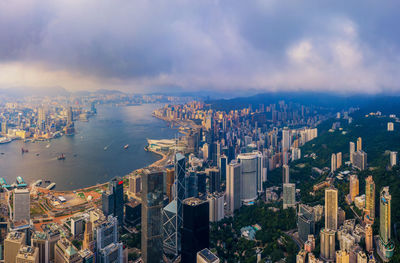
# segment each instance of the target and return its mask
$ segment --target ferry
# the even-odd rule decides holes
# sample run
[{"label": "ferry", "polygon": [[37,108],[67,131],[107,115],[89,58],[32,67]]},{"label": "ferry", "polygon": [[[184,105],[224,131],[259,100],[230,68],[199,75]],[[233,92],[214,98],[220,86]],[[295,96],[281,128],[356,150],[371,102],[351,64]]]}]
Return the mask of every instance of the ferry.
[{"label": "ferry", "polygon": [[124,149],[128,149],[129,148],[129,144],[126,144],[124,147]]},{"label": "ferry", "polygon": [[6,180],[2,177],[0,179],[0,185],[4,188],[9,189],[7,188],[11,188],[11,186],[7,184]]},{"label": "ferry", "polygon": [[61,154],[61,155],[57,157],[57,160],[64,160],[67,158],[63,155],[65,154]]},{"label": "ferry", "polygon": [[40,179],[38,180],[32,185],[36,186],[40,186],[42,184],[42,180]]},{"label": "ferry", "polygon": [[0,144],[4,144],[9,143],[12,141],[11,139],[6,137],[2,137],[1,139],[0,137]]},{"label": "ferry", "polygon": [[27,185],[21,176],[18,176],[16,179],[17,187],[27,187]]},{"label": "ferry", "polygon": [[54,183],[52,183],[46,187],[46,189],[51,190],[54,188],[55,188],[56,184],[57,183],[52,182]]}]

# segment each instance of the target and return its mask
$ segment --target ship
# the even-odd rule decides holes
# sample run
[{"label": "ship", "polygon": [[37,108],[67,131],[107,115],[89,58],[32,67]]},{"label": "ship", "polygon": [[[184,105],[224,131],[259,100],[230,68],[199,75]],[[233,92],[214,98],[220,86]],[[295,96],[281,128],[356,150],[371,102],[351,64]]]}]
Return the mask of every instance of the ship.
[{"label": "ship", "polygon": [[0,144],[4,144],[9,143],[12,141],[10,138],[3,137],[1,138],[0,139]]},{"label": "ship", "polygon": [[21,148],[21,152],[22,154],[27,153],[30,151],[27,149]]},{"label": "ship", "polygon": [[66,158],[64,154],[62,154],[56,158],[58,159],[56,160],[65,160]]},{"label": "ship", "polygon": [[126,144],[124,147],[124,149],[128,149],[129,148],[129,144]]},{"label": "ship", "polygon": [[32,185],[36,186],[40,186],[42,184],[42,180],[40,179],[38,180]]},{"label": "ship", "polygon": [[52,182],[54,183],[52,183],[46,187],[46,189],[51,190],[56,186],[56,183]]},{"label": "ship", "polygon": [[21,176],[18,176],[16,179],[17,187],[27,187],[27,185]]}]

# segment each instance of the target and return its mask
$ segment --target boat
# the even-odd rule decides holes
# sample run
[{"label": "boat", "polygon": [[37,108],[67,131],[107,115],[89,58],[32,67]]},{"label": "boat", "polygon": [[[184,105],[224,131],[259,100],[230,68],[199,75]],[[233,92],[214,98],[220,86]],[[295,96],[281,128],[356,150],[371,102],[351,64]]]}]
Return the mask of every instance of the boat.
[{"label": "boat", "polygon": [[124,149],[128,149],[129,148],[129,144],[126,144],[124,147]]},{"label": "boat", "polygon": [[52,145],[48,144],[47,143],[46,148],[48,148]]},{"label": "boat", "polygon": [[56,158],[59,160],[65,160],[66,158],[64,154],[62,154]]},{"label": "boat", "polygon": [[18,176],[16,179],[17,186],[20,187],[27,187],[27,185],[21,176]]},{"label": "boat", "polygon": [[27,153],[30,151],[27,149],[21,148],[21,152],[22,154]]},{"label": "boat", "polygon": [[38,180],[32,185],[36,186],[40,186],[42,184],[42,180],[40,179]]},{"label": "boat", "polygon": [[39,156],[41,154],[37,153],[36,156]]},{"label": "boat", "polygon": [[11,139],[6,137],[2,137],[1,139],[0,137],[0,144],[4,144],[9,143],[12,141]]},{"label": "boat", "polygon": [[105,152],[108,148],[106,145],[104,148],[104,150]]}]

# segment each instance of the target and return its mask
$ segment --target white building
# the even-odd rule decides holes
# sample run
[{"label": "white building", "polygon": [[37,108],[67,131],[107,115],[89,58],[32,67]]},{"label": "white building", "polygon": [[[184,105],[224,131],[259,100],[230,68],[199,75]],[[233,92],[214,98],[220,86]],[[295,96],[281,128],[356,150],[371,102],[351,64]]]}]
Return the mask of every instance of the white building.
[{"label": "white building", "polygon": [[209,203],[209,218],[210,222],[217,222],[223,219],[225,215],[224,212],[224,193],[212,193],[214,194],[210,194],[206,197]]},{"label": "white building", "polygon": [[241,198],[240,194],[241,190],[240,182],[241,178],[241,165],[235,161],[232,161],[227,167],[226,189],[226,198],[228,207],[228,211],[232,213],[236,210],[240,208],[241,204]]}]

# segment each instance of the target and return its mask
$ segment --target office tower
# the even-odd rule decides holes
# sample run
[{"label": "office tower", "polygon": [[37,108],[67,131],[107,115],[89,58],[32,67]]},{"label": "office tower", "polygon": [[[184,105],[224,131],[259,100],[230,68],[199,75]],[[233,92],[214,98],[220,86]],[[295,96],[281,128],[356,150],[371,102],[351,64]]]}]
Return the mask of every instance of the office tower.
[{"label": "office tower", "polygon": [[387,131],[394,131],[394,123],[392,122],[388,122],[387,125]]},{"label": "office tower", "polygon": [[118,222],[122,227],[123,223],[123,210],[124,204],[123,179],[119,178],[115,178],[110,181],[108,186],[108,190],[102,193],[102,210],[105,216],[112,215],[118,218]]},{"label": "office tower", "polygon": [[218,169],[216,168],[210,168],[205,170],[209,178],[209,192],[211,193],[220,191],[220,186],[221,182],[220,177],[220,173]]},{"label": "office tower", "polygon": [[209,195],[208,194],[207,199],[209,203],[209,221],[212,222],[217,222],[223,219],[225,215],[224,214],[224,193],[219,193],[215,192]]},{"label": "office tower", "polygon": [[94,247],[93,229],[93,224],[89,219],[86,223],[85,228],[84,237],[82,245],[83,250],[84,249],[88,249],[92,251],[93,251]]},{"label": "office tower", "polygon": [[68,107],[67,114],[67,123],[68,125],[72,124],[74,120],[73,118],[73,114],[72,107]]},{"label": "office tower", "polygon": [[227,172],[226,193],[226,198],[228,206],[228,210],[233,214],[234,211],[240,208],[241,204],[240,195],[240,191],[241,185],[240,187],[241,168],[240,164],[235,161],[232,161],[228,166]]},{"label": "office tower", "polygon": [[20,232],[9,232],[5,240],[4,241],[4,261],[7,262],[15,262],[16,258],[17,255],[21,246],[25,244],[25,234]]},{"label": "office tower", "polygon": [[332,173],[336,171],[337,167],[336,167],[337,165],[336,154],[332,153],[331,158],[331,171]]},{"label": "office tower", "polygon": [[105,263],[112,262],[119,263],[123,263],[123,244],[121,243],[112,243],[110,244],[104,248],[98,251],[98,256],[97,258],[100,263],[105,262]]},{"label": "office tower", "polygon": [[211,252],[208,248],[205,248],[203,249],[197,253],[197,258],[196,263],[220,263],[220,261],[218,257]]},{"label": "office tower", "polygon": [[75,216],[71,218],[71,234],[75,237],[83,233],[84,225],[84,220],[82,216]]},{"label": "office tower", "polygon": [[259,161],[261,160],[258,153],[246,153],[238,155],[238,160],[241,165],[241,182],[240,180],[241,188],[241,201],[246,203],[253,201],[257,198],[258,182],[258,178],[261,178],[262,171],[259,168]]},{"label": "office tower", "polygon": [[82,263],[82,259],[78,252],[77,248],[67,239],[65,238],[61,238],[55,245],[55,263]]},{"label": "office tower", "polygon": [[199,193],[204,194],[206,193],[206,186],[207,176],[205,172],[203,171],[199,171],[198,173],[197,171],[197,175],[198,191]]},{"label": "office tower", "polygon": [[289,129],[285,127],[282,131],[282,152],[287,151],[290,149],[290,131]]},{"label": "office tower", "polygon": [[144,263],[159,263],[162,258],[162,224],[161,211],[163,203],[163,172],[159,170],[151,170],[145,169],[142,175],[142,229],[141,242],[142,258]]},{"label": "office tower", "polygon": [[296,189],[295,188],[295,184],[291,183],[285,183],[287,184],[283,184],[283,209],[285,209],[291,207],[296,207],[295,194]]},{"label": "office tower", "polygon": [[226,181],[227,171],[227,165],[228,159],[226,155],[221,155],[219,159],[219,163],[218,166],[220,170],[220,175],[221,181]]},{"label": "office tower", "polygon": [[57,230],[51,230],[49,229],[45,231],[47,232],[34,232],[31,238],[31,245],[34,247],[38,248],[39,258],[39,263],[46,263],[54,261],[54,246],[56,242],[60,239],[60,232]]},{"label": "office tower", "polygon": [[338,152],[336,155],[336,160],[337,162],[336,169],[339,169],[342,165],[342,152]]},{"label": "office tower", "polygon": [[131,225],[131,226],[135,226],[140,223],[141,217],[141,203],[137,201],[132,201],[125,203],[125,222]]},{"label": "office tower", "polygon": [[203,158],[205,162],[206,161],[207,162],[209,158],[209,145],[206,143],[204,143],[202,150],[203,154]]},{"label": "office tower", "polygon": [[336,231],[338,226],[338,190],[334,188],[329,188],[325,189],[325,228],[328,229]]},{"label": "office tower", "polygon": [[166,172],[166,194],[170,203],[174,198],[173,191],[173,187],[175,174],[175,170],[173,168],[171,169],[167,169]]},{"label": "office tower", "polygon": [[205,248],[209,248],[209,206],[208,202],[203,201],[197,198],[189,198],[184,200],[183,205],[183,221],[181,243],[182,247],[181,260],[182,263],[189,263],[196,262],[196,256],[199,251]]},{"label": "office tower", "polygon": [[362,149],[362,139],[360,136],[357,140],[357,151],[361,151]]},{"label": "office tower", "polygon": [[45,130],[46,126],[46,114],[44,109],[42,108],[44,107],[39,107],[38,110],[38,117],[37,126],[41,131]]},{"label": "office tower", "polygon": [[15,222],[23,220],[30,221],[30,193],[28,189],[16,189],[14,190],[13,209],[13,221]]},{"label": "office tower", "polygon": [[37,248],[29,246],[21,246],[16,257],[16,261],[13,262],[20,263],[39,263],[39,253]]},{"label": "office tower", "polygon": [[118,242],[118,222],[117,218],[112,216],[113,215],[109,215],[106,220],[105,220],[95,228],[96,244],[97,251],[98,251],[108,246],[109,244]]},{"label": "office tower", "polygon": [[351,202],[354,202],[355,198],[355,197],[359,195],[359,181],[357,175],[351,175],[350,178],[350,183],[349,187],[350,193],[350,198]]},{"label": "office tower", "polygon": [[395,151],[391,151],[390,154],[390,166],[392,167],[397,165],[397,152]]},{"label": "office tower", "polygon": [[367,215],[368,219],[373,221],[375,218],[375,184],[373,180],[372,176],[368,176],[365,181],[366,181],[365,186],[366,184],[365,195],[365,208],[367,212]]},{"label": "office tower", "polygon": [[366,251],[371,252],[373,251],[373,232],[371,224],[367,224],[365,228],[365,239]]},{"label": "office tower", "polygon": [[185,185],[186,191],[185,195],[187,198],[190,197],[197,197],[198,195],[198,179],[196,174],[193,170],[192,172],[191,171],[185,178]]},{"label": "office tower", "polygon": [[381,254],[387,259],[392,258],[394,251],[394,244],[391,238],[391,196],[389,193],[389,187],[387,186],[382,189],[380,196],[380,215],[379,222],[380,220],[379,236],[379,243]]},{"label": "office tower", "polygon": [[[78,252],[83,261],[81,262],[84,263],[94,263],[95,261],[95,255],[91,250],[87,249],[83,249]],[[108,262],[110,262],[109,260]]]},{"label": "office tower", "polygon": [[283,170],[282,168],[283,172],[283,184],[288,183],[289,183],[290,179],[289,170],[290,170],[288,165],[286,164],[285,164],[282,166]]},{"label": "office tower", "polygon": [[353,164],[353,155],[355,152],[355,146],[354,142],[350,142],[350,149],[349,153],[350,157],[350,163]]},{"label": "office tower", "polygon": [[299,237],[303,242],[307,241],[307,240],[310,234],[311,235],[315,234],[315,226],[314,213],[313,208],[304,204],[300,204],[299,208],[298,217],[298,233]]},{"label": "office tower", "polygon": [[353,166],[361,171],[365,170],[367,167],[367,153],[365,153],[365,152],[361,150],[356,152],[353,155]]},{"label": "office tower", "polygon": [[138,195],[141,191],[141,177],[138,173],[137,175],[133,175],[129,176],[129,191],[131,194]]},{"label": "office tower", "polygon": [[335,231],[330,229],[321,229],[320,236],[320,248],[321,258],[327,261],[330,260],[334,260],[335,256]]},{"label": "office tower", "polygon": [[336,252],[336,263],[349,263],[349,254],[345,251],[347,250],[339,250],[337,251]]},{"label": "office tower", "polygon": [[212,145],[212,162],[214,166],[216,166],[218,165],[218,161],[221,154],[221,146],[220,142],[214,142]]},{"label": "office tower", "polygon": [[296,263],[306,263],[306,258],[307,252],[303,249],[301,249],[296,256]]}]

